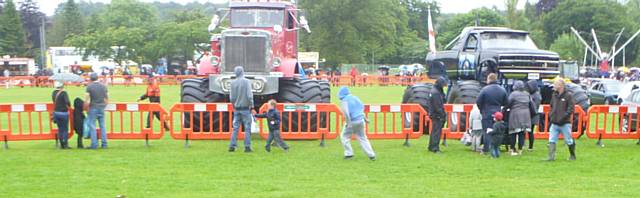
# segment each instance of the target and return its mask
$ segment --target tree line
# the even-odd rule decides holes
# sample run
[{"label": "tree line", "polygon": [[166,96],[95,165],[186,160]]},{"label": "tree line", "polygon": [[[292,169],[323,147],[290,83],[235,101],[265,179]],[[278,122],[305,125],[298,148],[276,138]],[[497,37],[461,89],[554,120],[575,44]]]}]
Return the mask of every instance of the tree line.
[{"label": "tree line", "polygon": [[[300,33],[300,51],[319,51],[328,64],[334,66],[346,63],[391,64],[423,63],[428,48],[427,35],[427,11],[431,8],[437,39],[437,49],[441,50],[467,26],[501,26],[528,31],[539,48],[558,52],[563,59],[583,61],[584,47],[570,31],[569,27],[575,27],[589,43],[593,42],[590,33],[592,28],[596,31],[603,51],[609,51],[619,31],[625,28],[620,40],[625,41],[640,28],[640,0],[628,0],[623,2],[614,0],[540,0],[535,4],[527,2],[524,9],[517,9],[516,5],[524,0],[504,0],[506,10],[482,7],[466,13],[456,14],[441,13],[438,2],[419,0],[298,0],[299,5],[310,22],[312,34]],[[161,58],[182,62],[191,60],[196,50],[205,50],[197,44],[210,42],[207,27],[212,14],[222,14],[216,10],[225,4],[197,3],[180,4],[174,3],[144,3],[137,0],[114,0],[108,4],[69,0],[59,5],[53,16],[45,17],[33,0],[22,0],[18,6],[11,0],[0,0],[0,54],[34,57],[39,57],[40,37],[39,28],[45,21],[47,46],[73,46],[82,48],[85,56],[91,55],[121,63],[125,60],[132,60],[138,63],[154,63]],[[625,52],[627,65],[640,65],[640,42],[636,41],[627,47]]]}]

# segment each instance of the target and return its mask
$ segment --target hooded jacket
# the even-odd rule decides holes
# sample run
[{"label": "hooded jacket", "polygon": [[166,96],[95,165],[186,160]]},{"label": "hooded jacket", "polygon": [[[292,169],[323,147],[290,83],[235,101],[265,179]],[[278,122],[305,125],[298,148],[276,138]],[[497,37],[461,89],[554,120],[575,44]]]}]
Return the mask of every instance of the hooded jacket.
[{"label": "hooded jacket", "polygon": [[508,99],[507,95],[506,90],[495,82],[491,82],[481,90],[476,102],[482,114],[483,120],[491,120],[493,113],[500,111],[502,107],[507,105]]},{"label": "hooded jacket", "polygon": [[365,116],[364,115],[364,106],[360,99],[355,96],[350,94],[348,88],[343,86],[340,89],[338,93],[338,97],[341,101],[341,107],[348,125],[353,122],[356,123],[364,121]]},{"label": "hooded jacket", "polygon": [[251,85],[248,79],[244,78],[244,71],[241,66],[237,66],[234,70],[236,78],[231,84],[231,88],[229,98],[230,96],[230,101],[233,105],[234,109],[239,110],[249,110],[254,107],[253,102],[253,94],[251,89]]},{"label": "hooded jacket", "polygon": [[279,112],[275,109],[271,108],[266,112],[262,114],[256,114],[255,117],[258,118],[267,118],[268,123],[268,127],[270,131],[280,130],[280,125],[281,119],[280,112]]},{"label": "hooded jacket", "polygon": [[509,95],[508,100],[509,101],[508,106],[510,110],[508,121],[509,133],[521,132],[527,129],[530,130],[531,122],[530,103],[532,103],[531,98],[525,87],[524,82],[520,81],[516,81],[513,86],[514,91]]},{"label": "hooded jacket", "polygon": [[432,120],[436,119],[440,120],[444,120],[446,117],[446,112],[444,111],[445,95],[443,89],[444,87],[447,83],[446,79],[442,77],[441,77],[437,79],[435,84],[433,88],[430,92],[429,109],[429,116]]},{"label": "hooded jacket", "polygon": [[76,133],[81,136],[83,135],[84,127],[85,114],[83,112],[84,101],[83,100],[79,98],[75,98],[74,100],[73,119],[73,128]]},{"label": "hooded jacket", "polygon": [[[534,104],[535,109],[538,110],[541,104],[542,97],[539,91],[538,82],[535,80],[531,80],[527,82],[527,85],[529,93]],[[540,114],[538,113],[536,113],[531,119],[532,124],[537,124],[539,121]]]}]

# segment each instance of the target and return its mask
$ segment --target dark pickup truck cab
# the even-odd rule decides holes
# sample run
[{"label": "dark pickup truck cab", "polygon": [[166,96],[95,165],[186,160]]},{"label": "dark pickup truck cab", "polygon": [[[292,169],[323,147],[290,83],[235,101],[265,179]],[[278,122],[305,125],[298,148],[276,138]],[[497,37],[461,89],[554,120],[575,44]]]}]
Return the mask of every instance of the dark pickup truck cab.
[{"label": "dark pickup truck cab", "polygon": [[426,62],[429,67],[429,76],[433,78],[446,74],[449,79],[454,81],[459,80],[477,80],[481,82],[486,82],[486,76],[490,73],[498,73],[501,79],[532,79],[553,78],[559,74],[559,65],[560,61],[558,53],[538,49],[534,42],[529,38],[528,32],[498,27],[468,27],[463,29],[462,33],[447,45],[444,51],[439,51],[435,53],[428,53]]}]

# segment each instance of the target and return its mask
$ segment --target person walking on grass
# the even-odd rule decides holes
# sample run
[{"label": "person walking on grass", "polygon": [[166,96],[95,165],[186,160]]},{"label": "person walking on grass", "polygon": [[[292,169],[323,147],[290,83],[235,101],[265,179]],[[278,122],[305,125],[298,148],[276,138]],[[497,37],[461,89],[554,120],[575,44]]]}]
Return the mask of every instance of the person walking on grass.
[{"label": "person walking on grass", "polygon": [[569,160],[576,160],[575,151],[575,142],[572,137],[570,132],[571,130],[571,119],[574,112],[574,102],[572,96],[565,89],[565,85],[563,79],[557,79],[554,83],[554,93],[553,93],[550,105],[551,109],[550,114],[550,119],[551,125],[549,130],[550,134],[549,139],[549,151],[547,161],[554,161],[555,159],[556,146],[560,132],[563,135],[565,142],[568,146],[570,154]]},{"label": "person walking on grass", "polygon": [[[525,85],[523,81],[516,81],[513,86],[513,90],[508,99],[508,104],[506,108],[510,109],[508,121],[510,150],[510,154],[513,156],[517,155],[521,155],[524,144],[524,134],[532,131],[531,126],[531,115],[536,111],[533,106],[533,102],[529,94],[526,90]],[[519,146],[516,149],[516,139]]]},{"label": "person walking on grass", "polygon": [[[148,85],[145,94],[144,94],[136,101],[139,102],[143,100],[148,99],[149,99],[149,102],[154,103],[160,104],[160,87],[158,86],[157,79],[150,75],[149,79],[148,80]],[[162,120],[159,112],[155,111],[157,112],[149,112],[149,113],[147,117],[146,128],[150,128],[150,124],[153,118],[152,115],[154,116],[163,123],[163,126],[166,131],[170,130],[169,129],[167,122]]]},{"label": "person walking on grass", "polygon": [[364,113],[364,106],[360,99],[350,93],[347,87],[344,86],[339,89],[338,96],[341,102],[341,109],[346,122],[341,135],[341,141],[345,150],[344,153],[344,159],[351,159],[354,155],[352,147],[350,142],[353,135],[355,134],[356,138],[359,142],[362,149],[368,156],[370,160],[374,161],[376,160],[376,156],[368,139],[365,132],[365,123],[368,123]]},{"label": "person walking on grass", "polygon": [[536,111],[531,119],[531,130],[528,135],[528,149],[530,152],[533,151],[534,141],[535,137],[534,134],[535,127],[539,122],[540,118],[540,114],[536,112],[540,108],[542,98],[539,90],[538,83],[536,80],[531,80],[527,82],[527,84],[528,90],[530,94],[532,100]]},{"label": "person walking on grass", "polygon": [[98,121],[101,131],[100,135],[101,143],[101,148],[106,150],[107,146],[107,130],[105,126],[105,118],[104,111],[108,103],[108,90],[106,86],[98,81],[98,77],[97,73],[91,73],[90,76],[91,83],[86,87],[85,102],[85,106],[89,105],[88,106],[88,119],[89,133],[91,140],[91,145],[88,149],[97,149],[98,145],[97,134],[96,121]]},{"label": "person walking on grass", "polygon": [[280,132],[281,119],[280,112],[277,111],[276,107],[276,101],[272,99],[268,103],[269,110],[262,114],[256,114],[255,117],[258,118],[267,118],[268,123],[269,133],[266,144],[265,149],[267,152],[271,152],[271,144],[275,139],[275,141],[279,147],[283,148],[286,153],[289,149],[289,146],[285,143],[281,137]]},{"label": "person walking on grass", "polygon": [[[501,111],[502,107],[507,105],[508,99],[507,95],[506,90],[497,83],[497,75],[494,73],[492,73],[487,76],[487,85],[481,91],[477,99],[476,104],[479,108],[483,118],[482,123],[484,131],[493,126],[493,113]],[[488,138],[485,132],[485,136],[483,139],[483,152],[488,154],[491,143],[489,136]]]},{"label": "person walking on grass", "polygon": [[432,129],[429,140],[428,149],[429,151],[437,154],[441,152],[439,147],[441,136],[442,129],[445,121],[446,115],[444,110],[445,96],[443,88],[447,86],[447,80],[443,76],[437,79],[435,84],[429,94],[429,103],[428,114],[432,122]]},{"label": "person walking on grass", "polygon": [[55,89],[52,94],[52,98],[54,106],[53,118],[58,128],[57,138],[60,144],[60,149],[71,149],[68,144],[69,120],[69,113],[70,101],[67,93],[64,89],[64,83],[55,80],[54,85]]},{"label": "person walking on grass", "polygon": [[245,134],[244,143],[245,148],[244,152],[252,152],[251,145],[251,124],[253,120],[252,114],[255,114],[253,99],[253,94],[251,88],[250,81],[244,77],[244,71],[242,66],[236,66],[234,70],[236,78],[231,84],[230,96],[229,97],[234,109],[233,116],[233,124],[232,122],[233,131],[228,152],[235,152],[237,144],[237,138],[240,126],[242,123]]}]

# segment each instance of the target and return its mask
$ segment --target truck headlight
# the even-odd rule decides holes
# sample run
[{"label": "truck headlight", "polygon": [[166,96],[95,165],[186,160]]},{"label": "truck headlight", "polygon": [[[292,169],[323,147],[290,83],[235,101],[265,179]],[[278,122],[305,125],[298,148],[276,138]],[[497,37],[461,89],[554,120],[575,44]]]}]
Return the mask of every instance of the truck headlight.
[{"label": "truck headlight", "polygon": [[263,86],[263,82],[259,81],[252,81],[251,85],[253,90],[260,90],[262,89],[264,85]]},{"label": "truck headlight", "polygon": [[222,82],[223,89],[226,90],[230,90],[231,85],[231,81],[230,80],[226,80]]},{"label": "truck headlight", "polygon": [[216,56],[212,56],[214,57],[211,57],[211,63],[213,66],[217,66],[220,62],[220,57]]},{"label": "truck headlight", "polygon": [[282,63],[280,58],[275,58],[272,63],[273,67],[279,67],[281,64]]}]

